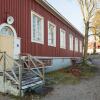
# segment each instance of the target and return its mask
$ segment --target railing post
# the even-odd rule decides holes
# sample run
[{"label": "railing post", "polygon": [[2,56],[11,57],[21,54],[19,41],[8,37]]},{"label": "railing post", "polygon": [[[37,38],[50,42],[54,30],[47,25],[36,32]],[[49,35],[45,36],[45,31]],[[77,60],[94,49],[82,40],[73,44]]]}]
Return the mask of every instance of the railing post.
[{"label": "railing post", "polygon": [[45,66],[43,66],[43,83],[45,83]]},{"label": "railing post", "polygon": [[4,58],[3,61],[4,66],[3,71],[3,76],[4,88],[4,94],[5,92],[5,77],[6,65],[6,52],[4,52],[3,55]]},{"label": "railing post", "polygon": [[[22,66],[20,66],[19,69],[19,88],[20,98],[22,95],[22,91],[21,93],[22,85]],[[20,63],[23,63],[21,61],[21,56],[19,56]],[[22,65],[23,64],[21,64],[21,65]]]}]

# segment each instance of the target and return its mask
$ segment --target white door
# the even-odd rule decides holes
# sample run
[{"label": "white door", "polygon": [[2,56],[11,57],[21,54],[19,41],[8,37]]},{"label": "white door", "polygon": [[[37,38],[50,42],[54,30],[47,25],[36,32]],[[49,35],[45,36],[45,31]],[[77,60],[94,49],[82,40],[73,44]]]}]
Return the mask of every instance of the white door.
[{"label": "white door", "polygon": [[[5,26],[1,28],[0,33],[0,52],[6,52],[6,54],[13,58],[14,54],[14,34],[11,28],[7,26]],[[13,65],[13,61],[8,57],[6,57],[6,70],[9,70]],[[2,61],[1,59],[0,64],[3,65],[3,60]]]},{"label": "white door", "polygon": [[1,36],[0,34],[0,52],[6,52],[9,56],[13,57],[14,47],[13,46],[14,44],[14,40],[13,36]]},{"label": "white door", "polygon": [[1,28],[0,33],[0,51],[2,52],[6,52],[9,56],[13,57],[14,51],[14,33],[10,27],[6,26],[5,26]]}]

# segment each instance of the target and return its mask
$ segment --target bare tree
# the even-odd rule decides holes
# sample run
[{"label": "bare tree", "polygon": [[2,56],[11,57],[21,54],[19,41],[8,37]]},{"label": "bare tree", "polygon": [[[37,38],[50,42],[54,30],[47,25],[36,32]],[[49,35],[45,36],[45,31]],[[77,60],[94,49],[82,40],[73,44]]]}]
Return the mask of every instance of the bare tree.
[{"label": "bare tree", "polygon": [[83,17],[84,25],[84,31],[85,35],[84,42],[84,62],[87,58],[87,54],[88,46],[88,35],[91,22],[90,24],[90,22],[94,14],[96,6],[96,0],[77,0],[80,6]]},{"label": "bare tree", "polygon": [[94,35],[95,42],[94,43],[93,53],[95,54],[96,52],[96,48],[97,36],[99,36],[100,34],[100,9],[96,10],[94,17],[92,20],[92,24],[93,28],[91,29]]}]

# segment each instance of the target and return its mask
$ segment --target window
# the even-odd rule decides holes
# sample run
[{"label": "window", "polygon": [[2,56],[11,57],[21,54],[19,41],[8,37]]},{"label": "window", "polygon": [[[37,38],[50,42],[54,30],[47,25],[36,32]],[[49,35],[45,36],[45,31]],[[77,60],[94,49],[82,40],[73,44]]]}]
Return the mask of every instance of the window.
[{"label": "window", "polygon": [[4,35],[4,36],[8,35],[11,36],[12,35],[13,37],[14,34],[11,28],[7,26],[5,26],[1,29],[0,34],[0,35]]},{"label": "window", "polygon": [[55,24],[54,24],[50,22],[48,22],[48,45],[52,46],[56,46],[56,28]]},{"label": "window", "polygon": [[66,46],[66,34],[65,30],[61,29],[60,30],[60,48],[64,48],[65,50]]},{"label": "window", "polygon": [[82,41],[80,41],[80,51],[82,54]]},{"label": "window", "polygon": [[78,52],[78,38],[76,36],[75,41],[75,51]]},{"label": "window", "polygon": [[32,31],[32,35],[31,38],[32,42],[43,43],[44,43],[44,22],[43,17],[32,11],[31,14],[31,20],[32,26],[31,24],[32,29],[31,27]]},{"label": "window", "polygon": [[69,34],[69,49],[72,50],[73,50],[73,35],[71,34]]},{"label": "window", "polygon": [[100,1],[98,0],[98,2],[96,4],[96,8],[99,9],[100,9]]}]

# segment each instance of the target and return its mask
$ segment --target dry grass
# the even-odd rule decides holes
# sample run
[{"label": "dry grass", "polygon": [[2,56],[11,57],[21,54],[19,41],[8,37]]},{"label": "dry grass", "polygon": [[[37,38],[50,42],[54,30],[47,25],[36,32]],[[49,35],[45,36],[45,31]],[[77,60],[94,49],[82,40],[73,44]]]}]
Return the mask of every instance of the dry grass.
[{"label": "dry grass", "polygon": [[[87,65],[84,66],[80,65],[82,66],[79,65],[77,66],[73,66],[69,68],[60,70],[61,71],[57,71],[46,74],[46,83],[47,85],[62,84],[76,84],[80,83],[80,79],[88,79],[94,76],[96,75],[94,74],[98,71],[97,70],[95,66],[85,66]],[[78,76],[75,76],[75,74],[73,72],[69,71],[70,69],[74,68],[79,69],[79,73],[80,72]],[[77,73],[76,71],[75,73]]]},{"label": "dry grass", "polygon": [[54,71],[56,72],[52,72],[47,74],[46,75],[47,80],[46,81],[47,85],[60,84],[76,84],[80,82],[80,79],[77,77],[76,77],[70,73],[65,73],[61,71]]}]

